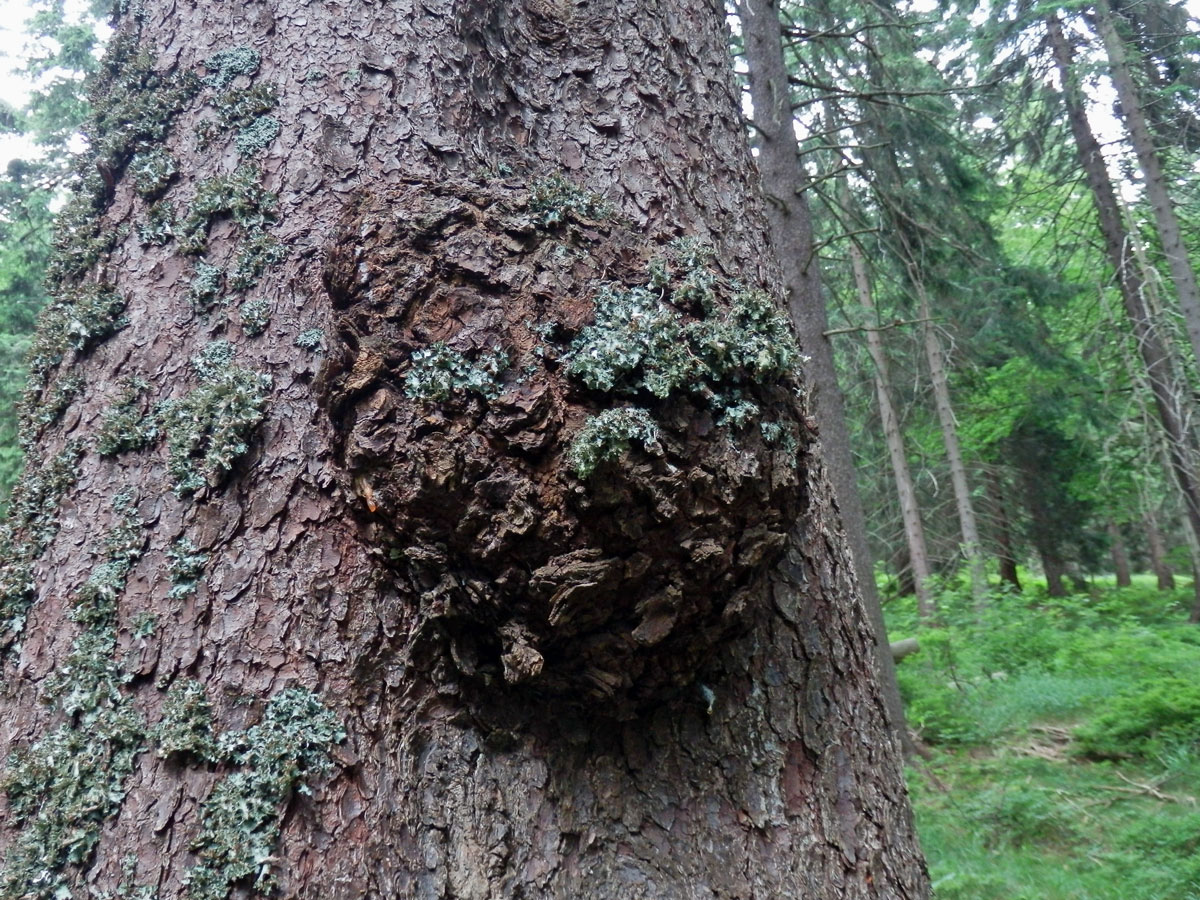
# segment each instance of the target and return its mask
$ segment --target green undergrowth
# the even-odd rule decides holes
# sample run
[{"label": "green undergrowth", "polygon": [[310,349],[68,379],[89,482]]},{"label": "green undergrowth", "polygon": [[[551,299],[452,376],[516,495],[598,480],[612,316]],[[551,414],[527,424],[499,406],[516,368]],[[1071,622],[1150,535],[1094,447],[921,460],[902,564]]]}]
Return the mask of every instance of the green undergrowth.
[{"label": "green undergrowth", "polygon": [[892,640],[917,636],[921,649],[897,666],[910,725],[933,750],[934,759],[909,771],[918,828],[938,897],[944,900],[1075,900],[1200,900],[1200,627],[1186,623],[1190,584],[1172,593],[1137,585],[1120,589],[1104,586],[1057,600],[1033,585],[1022,594],[997,591],[981,610],[962,588],[940,590],[936,622],[919,622],[910,597],[892,601],[886,608]]}]

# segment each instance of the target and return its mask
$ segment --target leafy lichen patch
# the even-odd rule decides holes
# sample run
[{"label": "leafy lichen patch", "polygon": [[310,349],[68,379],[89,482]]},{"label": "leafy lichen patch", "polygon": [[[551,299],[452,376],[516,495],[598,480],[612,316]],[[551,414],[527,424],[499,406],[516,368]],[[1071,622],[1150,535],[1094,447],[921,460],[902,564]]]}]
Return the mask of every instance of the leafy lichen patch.
[{"label": "leafy lichen patch", "polygon": [[208,559],[208,555],[200,551],[190,539],[184,537],[175,541],[167,551],[169,563],[168,568],[171,585],[167,596],[172,599],[181,599],[194,593],[203,575]]},{"label": "leafy lichen patch", "polygon": [[265,894],[275,883],[273,865],[284,807],[295,792],[308,792],[308,781],[330,769],[329,751],[346,737],[338,718],[309,690],[290,687],[271,698],[260,723],[244,731],[221,735],[218,752],[220,759],[239,768],[222,779],[201,806],[201,831],[192,844],[198,862],[187,876],[187,893],[190,900],[223,900],[241,883]]},{"label": "leafy lichen patch", "polygon": [[144,379],[135,377],[122,380],[119,391],[102,419],[97,435],[96,448],[100,456],[114,456],[121,453],[140,450],[150,445],[157,439],[159,431],[156,417],[148,410],[143,410],[143,399],[150,386]]},{"label": "leafy lichen patch", "polygon": [[116,500],[118,522],[105,541],[102,560],[74,596],[72,617],[83,626],[67,660],[52,676],[47,697],[66,720],[30,747],[19,749],[10,760],[2,785],[17,832],[0,869],[0,897],[4,900],[57,900],[74,895],[75,873],[87,866],[98,843],[104,822],[118,812],[124,796],[125,782],[142,747],[147,728],[122,689],[129,679],[116,662],[116,600],[143,547],[142,527],[131,496],[122,493]]},{"label": "leafy lichen patch", "polygon": [[179,496],[188,496],[207,486],[217,486],[232,470],[237,460],[248,451],[251,436],[264,417],[271,380],[268,376],[232,364],[232,347],[227,341],[214,341],[192,361],[201,382],[184,397],[160,403],[159,412],[167,436],[168,468],[174,492]]},{"label": "leafy lichen patch", "polygon": [[200,182],[185,217],[178,230],[178,240],[180,251],[189,254],[199,254],[206,248],[210,224],[216,217],[227,215],[248,232],[253,233],[274,221],[275,195],[261,187],[261,174],[257,167],[243,164],[231,174],[215,176]]},{"label": "leafy lichen patch", "polygon": [[33,563],[45,550],[59,529],[59,505],[62,497],[78,478],[78,461],[83,452],[82,442],[70,442],[47,463],[31,471],[15,486],[10,502],[8,517],[0,527],[0,601],[0,646],[7,647],[18,637],[24,626],[27,613],[36,595],[32,569]]},{"label": "leafy lichen patch", "polygon": [[156,742],[155,752],[160,758],[177,757],[189,757],[204,761],[216,761],[220,758],[213,724],[212,710],[203,685],[194,679],[184,678],[174,682],[168,690],[163,704],[161,720],[153,731]]}]

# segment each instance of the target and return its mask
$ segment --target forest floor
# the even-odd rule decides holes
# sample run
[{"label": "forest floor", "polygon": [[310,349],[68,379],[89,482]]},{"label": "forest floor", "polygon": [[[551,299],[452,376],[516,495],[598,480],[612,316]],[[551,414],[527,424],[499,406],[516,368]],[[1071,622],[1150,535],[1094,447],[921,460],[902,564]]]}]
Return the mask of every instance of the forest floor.
[{"label": "forest floor", "polygon": [[1124,590],[1099,581],[1087,592],[1054,601],[1032,584],[1021,594],[999,594],[984,611],[976,611],[966,591],[952,587],[942,590],[937,625],[920,624],[905,597],[886,604],[892,640],[919,636],[922,649],[899,664],[899,674],[911,725],[929,746],[932,756],[908,770],[919,830],[938,900],[1200,900],[1200,626],[1186,624],[1192,585],[1183,579],[1175,592],[1159,592],[1143,578]]}]

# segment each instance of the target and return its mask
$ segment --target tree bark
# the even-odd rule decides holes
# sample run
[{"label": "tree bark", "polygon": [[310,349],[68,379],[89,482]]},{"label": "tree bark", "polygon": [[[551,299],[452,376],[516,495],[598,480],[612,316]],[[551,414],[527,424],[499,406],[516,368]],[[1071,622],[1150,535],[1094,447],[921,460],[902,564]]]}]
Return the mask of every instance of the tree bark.
[{"label": "tree bark", "polygon": [[[772,311],[732,282],[779,295],[728,65],[722,7],[709,0],[458,2],[220,7],[148,0],[124,16],[98,99],[83,195],[60,235],[58,307],[45,322],[30,408],[60,410],[26,420],[34,458],[58,460],[31,473],[5,534],[4,602],[7,632],[0,759],[10,759],[0,814],[0,898],[121,894],[215,900],[252,890],[300,898],[925,897],[929,894],[853,574],[821,461],[790,376],[754,377],[789,358]],[[751,328],[762,353],[738,368],[738,399],[710,377],[707,395],[664,388],[675,364],[693,371]],[[684,334],[644,368],[604,369],[625,355],[647,314]]]},{"label": "tree bark", "polygon": [[1142,294],[1142,278],[1120,216],[1120,208],[1098,144],[1089,124],[1072,68],[1073,52],[1056,17],[1050,17],[1046,22],[1049,39],[1063,87],[1063,97],[1078,156],[1090,188],[1107,254],[1115,271],[1123,302],[1146,373],[1165,435],[1172,469],[1183,496],[1191,535],[1200,543],[1200,481],[1196,473],[1196,449],[1181,404],[1176,365],[1146,312]]},{"label": "tree bark", "polygon": [[1166,552],[1161,532],[1158,526],[1157,518],[1152,511],[1147,511],[1144,516],[1148,548],[1151,560],[1152,569],[1156,576],[1158,590],[1163,591],[1174,590],[1176,586],[1174,576],[1166,560]]},{"label": "tree bark", "polygon": [[1120,113],[1143,174],[1143,183],[1178,299],[1185,326],[1196,360],[1200,365],[1200,289],[1183,238],[1183,231],[1170,196],[1167,179],[1145,113],[1141,94],[1134,80],[1129,63],[1127,46],[1117,27],[1113,12],[1107,0],[1096,0],[1094,6],[1096,27],[1107,54],[1109,72],[1120,103]]},{"label": "tree bark", "polygon": [[1110,518],[1106,523],[1106,529],[1109,535],[1111,556],[1113,560],[1116,583],[1117,587],[1128,587],[1132,584],[1129,559],[1120,530],[1115,521]]},{"label": "tree bark", "polygon": [[[924,532],[914,485],[909,468],[898,417],[892,400],[888,363],[880,332],[877,328],[868,328],[866,332],[869,351],[875,368],[874,379],[881,420],[899,500],[919,613],[923,617],[931,615],[934,607],[928,584],[930,572]],[[852,239],[848,245],[859,302],[871,323],[875,322],[875,308],[865,259],[861,249]]]},{"label": "tree bark", "polygon": [[941,345],[934,329],[928,295],[916,272],[912,275],[919,297],[919,316],[922,320],[923,343],[941,432],[948,462],[963,542],[962,551],[968,566],[973,597],[977,605],[985,604],[987,597],[987,580],[975,511],[958,437],[957,422],[952,405]]},{"label": "tree bark", "polygon": [[987,488],[991,499],[998,551],[997,556],[1000,580],[1010,585],[1018,592],[1022,591],[1018,570],[1012,535],[1012,527],[1008,513],[1008,497],[999,476],[994,469],[989,471],[987,478]]},{"label": "tree bark", "polygon": [[854,561],[866,613],[874,633],[881,684],[888,711],[907,756],[916,751],[907,730],[868,540],[866,519],[857,483],[843,396],[838,384],[819,269],[816,261],[810,212],[804,192],[808,182],[799,158],[777,3],[773,0],[745,0],[738,8],[759,149],[757,161],[768,200],[766,211],[772,242],[779,256],[789,309],[801,349],[808,358],[804,366],[813,408],[836,499]]}]

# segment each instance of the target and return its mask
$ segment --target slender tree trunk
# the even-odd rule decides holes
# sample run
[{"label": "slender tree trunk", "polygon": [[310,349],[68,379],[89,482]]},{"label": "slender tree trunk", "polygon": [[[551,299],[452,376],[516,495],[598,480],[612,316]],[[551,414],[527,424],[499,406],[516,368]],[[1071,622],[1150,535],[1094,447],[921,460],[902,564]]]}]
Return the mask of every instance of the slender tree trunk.
[{"label": "slender tree trunk", "polygon": [[951,477],[962,539],[962,551],[969,570],[973,597],[978,606],[987,600],[987,579],[975,511],[958,437],[958,428],[952,405],[941,345],[933,325],[928,295],[922,282],[913,274],[919,297],[919,315],[922,320],[923,342],[934,394],[935,404]]},{"label": "slender tree trunk", "polygon": [[1129,559],[1121,533],[1119,528],[1113,519],[1109,518],[1106,522],[1106,528],[1110,541],[1110,550],[1113,561],[1117,587],[1127,587],[1132,584]]},{"label": "slender tree trunk", "polygon": [[1186,420],[1178,393],[1179,382],[1174,361],[1146,313],[1142,293],[1142,278],[1120,217],[1120,208],[1098,144],[1089,124],[1072,68],[1073,54],[1057,18],[1046,19],[1048,34],[1063,86],[1063,96],[1079,159],[1091,190],[1106,251],[1115,270],[1121,294],[1166,438],[1171,467],[1182,493],[1192,536],[1200,543],[1200,480],[1196,475],[1194,441],[1185,424]]},{"label": "slender tree trunk", "polygon": [[807,179],[799,159],[776,0],[746,0],[738,6],[759,150],[757,161],[768,200],[766,211],[773,244],[779,255],[790,313],[801,348],[808,359],[804,367],[811,394],[813,409],[836,498],[857,571],[865,609],[874,631],[881,684],[888,710],[906,754],[916,751],[907,730],[868,540],[866,520],[858,487],[842,391],[838,384],[821,281],[813,243],[811,217],[805,194]]},{"label": "slender tree trunk", "polygon": [[1012,528],[1008,513],[1009,499],[998,474],[993,468],[987,474],[987,487],[990,495],[995,525],[995,534],[998,551],[997,557],[1000,581],[1009,584],[1018,592],[1022,591],[1012,536]]},{"label": "slender tree trunk", "polygon": [[1176,587],[1174,575],[1166,561],[1166,551],[1161,532],[1158,526],[1157,518],[1153,511],[1148,510],[1143,516],[1152,569],[1156,576],[1158,590],[1163,591],[1172,591]]},{"label": "slender tree trunk", "polygon": [[1143,183],[1179,302],[1185,325],[1196,361],[1200,365],[1200,289],[1183,238],[1183,231],[1168,190],[1168,181],[1145,114],[1141,94],[1134,80],[1129,63],[1127,45],[1118,30],[1113,12],[1107,0],[1095,0],[1095,25],[1106,50],[1110,75],[1120,103],[1120,112],[1143,174]]},{"label": "slender tree trunk", "polygon": [[[874,380],[882,425],[900,504],[912,575],[920,616],[929,616],[934,610],[928,583],[930,572],[924,532],[914,485],[909,468],[899,421],[892,399],[887,358],[880,333],[877,328],[869,327],[866,332],[869,351],[874,365]],[[867,316],[868,325],[877,324],[874,303],[865,258],[857,244],[852,239],[848,244],[859,302]]]},{"label": "slender tree trunk", "polygon": [[[800,897],[831,900],[929,896],[845,540],[791,375],[780,292],[728,64],[723,8],[712,0],[446,0],[326,6],[295,2],[219,6],[146,0],[124,17],[100,92],[82,194],[61,233],[57,300],[43,328],[31,400],[77,385],[64,414],[27,419],[32,458],[55,461],[30,472],[3,537],[4,671],[0,898],[129,895],[218,900],[251,892],[299,898],[575,898]],[[767,349],[741,369],[742,407],[709,369],[710,401],[677,384],[664,356],[653,391],[620,366],[648,315],[662,328],[735,328],[734,309],[766,323],[754,338]],[[718,423],[736,407],[746,428]]]}]

